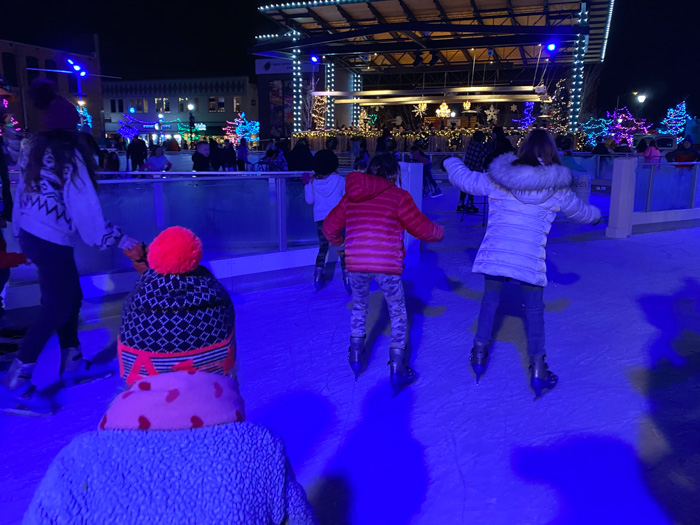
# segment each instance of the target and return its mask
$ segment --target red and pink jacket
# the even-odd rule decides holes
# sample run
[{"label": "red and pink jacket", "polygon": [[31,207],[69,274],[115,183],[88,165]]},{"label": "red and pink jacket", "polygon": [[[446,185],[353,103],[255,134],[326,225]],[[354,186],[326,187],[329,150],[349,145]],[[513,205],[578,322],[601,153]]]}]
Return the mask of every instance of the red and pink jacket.
[{"label": "red and pink jacket", "polygon": [[[423,241],[434,242],[442,240],[444,236],[443,228],[429,220],[416,206],[410,194],[386,179],[374,175],[358,172],[348,174],[346,181],[345,195],[324,221],[323,233],[331,244],[338,246],[345,243],[346,257],[346,267],[350,272],[377,273],[399,275],[403,272],[404,245],[403,241],[404,231]],[[343,239],[343,229],[347,230]]]}]

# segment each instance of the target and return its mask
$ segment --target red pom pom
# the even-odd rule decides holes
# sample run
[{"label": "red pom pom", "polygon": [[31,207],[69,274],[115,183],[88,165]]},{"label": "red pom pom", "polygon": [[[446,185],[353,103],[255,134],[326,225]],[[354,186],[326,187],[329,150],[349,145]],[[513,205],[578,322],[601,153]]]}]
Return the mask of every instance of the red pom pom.
[{"label": "red pom pom", "polygon": [[150,268],[162,275],[171,274],[184,274],[196,270],[202,258],[202,245],[200,239],[191,231],[185,228],[177,226],[164,230],[151,244],[148,251],[148,261]]}]

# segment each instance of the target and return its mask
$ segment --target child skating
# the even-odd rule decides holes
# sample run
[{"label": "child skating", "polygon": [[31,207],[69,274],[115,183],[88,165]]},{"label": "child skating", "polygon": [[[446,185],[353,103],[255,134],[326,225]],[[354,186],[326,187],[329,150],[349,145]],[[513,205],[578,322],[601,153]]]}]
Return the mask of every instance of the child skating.
[{"label": "child skating", "polygon": [[[314,277],[314,285],[317,292],[323,287],[325,279],[325,268],[327,256],[329,249],[329,243],[323,233],[323,222],[328,214],[338,203],[344,194],[345,184],[345,178],[335,173],[338,168],[338,157],[330,150],[320,150],[313,158],[314,176],[305,180],[305,199],[307,203],[313,206],[314,221],[316,222],[319,241],[319,251],[316,259]],[[349,278],[345,265],[345,253],[343,249],[338,248],[337,252],[340,260],[345,288],[350,294]]]},{"label": "child skating", "polygon": [[[365,348],[366,322],[370,283],[372,279],[376,281],[387,301],[391,320],[390,367],[390,380],[395,393],[416,380],[416,373],[408,366],[409,358],[406,347],[407,313],[401,277],[405,252],[403,241],[404,231],[423,241],[430,242],[441,241],[444,235],[443,228],[429,220],[417,207],[408,192],[395,186],[400,172],[398,162],[391,153],[376,156],[371,160],[366,173],[355,172],[348,175],[346,182],[346,192],[338,205],[329,214],[323,224],[323,233],[333,246],[345,244],[346,260],[353,300],[351,319],[351,336],[348,360],[355,375],[356,380],[366,365],[367,353]],[[345,228],[345,239],[342,233]]]},{"label": "child skating", "polygon": [[548,368],[545,359],[545,346],[543,290],[547,283],[545,261],[547,236],[557,212],[561,211],[566,216],[580,223],[597,223],[600,219],[600,211],[595,207],[584,204],[573,192],[571,172],[560,161],[555,143],[547,131],[540,129],[531,132],[525,140],[517,156],[513,153],[506,153],[493,160],[487,173],[471,171],[457,158],[447,159],[444,164],[451,183],[459,189],[470,194],[489,196],[489,217],[487,230],[473,265],[473,272],[485,274],[485,287],[470,362],[478,382],[486,369],[495,316],[504,282],[510,280],[522,284],[531,378],[530,384],[537,397],[556,386],[558,379]]},{"label": "child skating", "polygon": [[78,122],[74,106],[55,94],[42,116],[47,131],[34,135],[27,153],[21,162],[22,171],[16,193],[16,201],[13,212],[13,226],[23,252],[37,266],[41,296],[41,306],[35,323],[29,330],[7,372],[0,382],[0,409],[11,413],[30,414],[51,414],[54,410],[53,401],[38,391],[31,379],[38,359],[52,335],[57,334],[61,351],[59,375],[64,385],[69,386],[111,373],[83,356],[78,335],[79,316],[82,299],[82,293],[74,255],[74,246],[80,238],[87,244],[105,249],[109,247],[132,248],[138,243],[123,233],[119,228],[104,220],[96,191],[96,166],[91,153],[75,128]]}]

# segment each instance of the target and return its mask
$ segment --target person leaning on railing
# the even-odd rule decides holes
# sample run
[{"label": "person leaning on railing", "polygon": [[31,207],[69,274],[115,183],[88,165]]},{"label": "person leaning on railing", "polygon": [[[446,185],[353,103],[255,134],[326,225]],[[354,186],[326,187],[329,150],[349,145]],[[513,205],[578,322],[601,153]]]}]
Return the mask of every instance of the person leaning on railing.
[{"label": "person leaning on railing", "polygon": [[700,160],[700,152],[694,148],[692,136],[687,135],[683,141],[678,145],[677,149],[666,154],[666,160],[669,162],[677,162],[679,163],[696,162]]}]

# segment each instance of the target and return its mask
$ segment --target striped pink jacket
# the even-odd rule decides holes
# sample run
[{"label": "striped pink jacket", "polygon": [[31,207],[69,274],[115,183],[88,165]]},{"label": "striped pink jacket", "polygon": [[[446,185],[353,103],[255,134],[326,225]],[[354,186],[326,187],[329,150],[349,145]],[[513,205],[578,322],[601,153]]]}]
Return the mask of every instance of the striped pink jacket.
[{"label": "striped pink jacket", "polygon": [[416,238],[429,242],[441,241],[444,235],[443,228],[429,220],[416,206],[410,194],[384,178],[365,173],[353,172],[347,176],[345,195],[324,221],[323,232],[330,243],[337,246],[345,243],[346,255],[346,268],[351,272],[378,273],[400,275],[403,270],[403,259],[405,254],[403,240],[405,230]]}]

